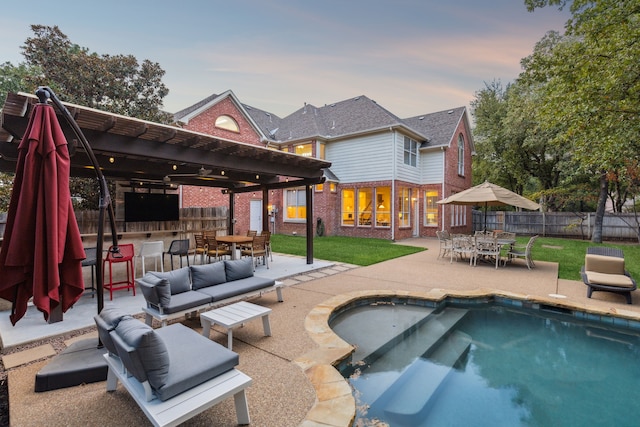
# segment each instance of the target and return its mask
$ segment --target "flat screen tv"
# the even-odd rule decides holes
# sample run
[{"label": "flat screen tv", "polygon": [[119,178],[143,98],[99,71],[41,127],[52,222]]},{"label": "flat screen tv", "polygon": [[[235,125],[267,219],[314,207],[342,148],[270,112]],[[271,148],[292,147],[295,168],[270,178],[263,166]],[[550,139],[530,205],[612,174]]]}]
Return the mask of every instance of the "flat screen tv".
[{"label": "flat screen tv", "polygon": [[177,194],[139,193],[128,192],[124,194],[125,222],[131,222],[154,221],[175,221],[179,220],[179,198]]}]

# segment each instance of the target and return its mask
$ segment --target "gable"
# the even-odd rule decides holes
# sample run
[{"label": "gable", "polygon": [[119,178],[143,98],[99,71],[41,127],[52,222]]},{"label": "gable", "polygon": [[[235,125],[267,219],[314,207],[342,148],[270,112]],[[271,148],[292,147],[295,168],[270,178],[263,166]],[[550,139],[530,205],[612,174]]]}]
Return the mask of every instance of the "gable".
[{"label": "gable", "polygon": [[[183,128],[193,131],[245,143],[263,146],[262,139],[262,135],[258,132],[242,110],[236,104],[230,97],[225,97],[212,105],[202,109],[195,115],[190,118]],[[216,120],[225,116],[230,118],[238,125],[239,133],[216,125]]]}]

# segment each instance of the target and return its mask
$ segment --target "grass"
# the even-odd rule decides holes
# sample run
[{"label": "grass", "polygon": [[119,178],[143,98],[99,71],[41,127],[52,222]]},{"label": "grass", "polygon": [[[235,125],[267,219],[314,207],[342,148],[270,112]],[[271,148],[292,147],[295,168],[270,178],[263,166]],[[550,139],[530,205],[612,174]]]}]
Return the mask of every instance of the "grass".
[{"label": "grass", "polygon": [[[361,266],[365,266],[425,250],[424,248],[394,244],[390,240],[379,239],[333,236],[314,237],[314,258],[330,261],[337,261]],[[306,237],[277,234],[271,236],[271,243],[276,252],[287,254],[306,256]]]},{"label": "grass", "polygon": [[[422,251],[424,248],[395,244],[389,240],[332,236],[314,237],[314,257],[319,259],[342,262],[356,265],[365,266],[410,254]],[[640,259],[640,245],[627,243],[616,243],[594,244],[588,241],[557,238],[539,237],[534,245],[533,252],[533,260],[556,262],[560,265],[558,275],[560,279],[576,280],[581,281],[580,270],[583,264],[587,246],[603,246],[614,247],[624,250],[626,266],[633,278],[640,279],[640,263],[634,261]],[[280,253],[306,256],[306,238],[301,236],[294,236],[278,234],[271,237],[273,247]],[[517,238],[519,244],[526,244],[529,237],[523,236]]]},{"label": "grass", "polygon": [[[594,246],[603,246],[619,248],[624,251],[626,268],[634,278],[640,279],[640,264],[633,262],[640,257],[640,246],[636,244],[614,242],[607,242],[603,244],[594,244],[589,241],[555,238],[540,237],[535,243],[532,252],[534,260],[549,261],[559,263],[559,270],[558,275],[560,279],[577,280],[581,280],[580,271],[583,264],[587,247]],[[528,240],[528,237],[519,237],[517,242],[525,244]]]}]

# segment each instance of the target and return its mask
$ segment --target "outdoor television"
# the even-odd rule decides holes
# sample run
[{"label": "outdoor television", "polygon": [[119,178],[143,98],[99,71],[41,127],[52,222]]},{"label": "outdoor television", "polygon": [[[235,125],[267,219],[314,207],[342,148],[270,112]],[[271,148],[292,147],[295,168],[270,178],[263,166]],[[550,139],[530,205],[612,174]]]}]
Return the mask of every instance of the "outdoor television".
[{"label": "outdoor television", "polygon": [[125,222],[160,221],[175,221],[179,220],[179,198],[177,194],[142,193],[126,192],[124,194]]}]

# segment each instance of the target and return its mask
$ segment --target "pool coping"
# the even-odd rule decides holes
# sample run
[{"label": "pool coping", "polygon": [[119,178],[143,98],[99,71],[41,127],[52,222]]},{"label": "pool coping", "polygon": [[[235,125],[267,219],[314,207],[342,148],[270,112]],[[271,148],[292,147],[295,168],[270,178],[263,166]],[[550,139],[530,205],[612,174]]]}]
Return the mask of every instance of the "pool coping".
[{"label": "pool coping", "polygon": [[640,328],[640,314],[630,310],[619,309],[610,307],[606,309],[550,296],[546,297],[520,294],[493,289],[459,290],[433,289],[429,291],[383,291],[379,290],[365,291],[358,291],[337,295],[326,300],[312,309],[305,318],[305,328],[310,337],[319,347],[293,360],[304,372],[316,391],[316,402],[307,414],[300,427],[317,427],[321,426],[348,427],[352,425],[356,415],[356,403],[349,383],[335,367],[350,356],[355,348],[335,334],[329,325],[332,314],[340,309],[361,299],[382,298],[397,298],[421,300],[436,304],[441,303],[448,299],[476,299],[481,298],[509,300],[523,304],[552,306],[573,311],[584,312],[586,317],[612,319],[611,323],[619,325],[614,319],[621,319],[627,322],[633,322],[636,329]]}]

